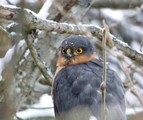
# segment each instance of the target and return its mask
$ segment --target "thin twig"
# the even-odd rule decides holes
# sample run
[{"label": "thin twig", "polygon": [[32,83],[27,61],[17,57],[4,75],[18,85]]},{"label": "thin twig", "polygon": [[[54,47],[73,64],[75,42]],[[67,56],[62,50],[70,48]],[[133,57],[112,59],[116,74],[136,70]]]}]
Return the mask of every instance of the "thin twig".
[{"label": "thin twig", "polygon": [[27,46],[24,51],[20,57],[18,61],[18,66],[21,65],[21,61],[25,59],[25,57],[24,56],[28,49]]},{"label": "thin twig", "polygon": [[107,68],[106,63],[106,43],[107,31],[107,27],[106,29],[107,25],[106,26],[104,20],[103,23],[104,27],[102,32],[103,32],[102,42],[103,56],[103,67],[104,65],[103,70],[103,81],[102,86],[103,84],[102,91],[103,105],[103,120],[106,120],[106,68],[107,70],[106,66]]},{"label": "thin twig", "polygon": [[123,63],[121,59],[119,59],[121,68],[123,71],[123,72],[129,81],[130,83],[131,93],[136,96],[139,101],[141,104],[142,105],[143,105],[143,101],[139,94],[137,93],[135,89],[134,84],[128,72],[125,71]]},{"label": "thin twig", "polygon": [[129,9],[138,7],[142,5],[142,1],[140,0],[114,0],[110,1],[104,0],[95,0],[93,5],[91,6],[97,9],[98,8],[107,8],[122,9]]},{"label": "thin twig", "polygon": [[32,35],[28,34],[25,39],[26,42],[31,54],[33,58],[36,63],[36,64],[40,70],[42,74],[45,78],[50,86],[52,85],[52,79],[53,79],[51,75],[52,74],[48,72],[50,72],[46,67],[41,60],[38,55],[35,47],[31,42],[34,38],[32,38]]},{"label": "thin twig", "polygon": [[139,101],[143,107],[143,100],[142,99],[134,87],[131,89],[131,93],[135,96],[136,96]]},{"label": "thin twig", "polygon": [[91,7],[95,1],[93,0],[91,2],[91,3],[85,11],[81,18],[81,21],[83,19],[91,8]]},{"label": "thin twig", "polygon": [[[57,7],[61,5],[59,4],[61,2],[55,1],[55,4],[57,9],[58,8],[58,10],[60,10],[60,12],[55,16],[54,21],[59,21],[63,17],[63,15],[65,15],[73,6],[77,4],[77,0],[67,0],[67,2],[65,1],[64,6],[61,7]],[[64,11],[64,14],[63,14]],[[61,10],[61,9],[63,9]],[[59,9],[60,8],[60,9]]]}]

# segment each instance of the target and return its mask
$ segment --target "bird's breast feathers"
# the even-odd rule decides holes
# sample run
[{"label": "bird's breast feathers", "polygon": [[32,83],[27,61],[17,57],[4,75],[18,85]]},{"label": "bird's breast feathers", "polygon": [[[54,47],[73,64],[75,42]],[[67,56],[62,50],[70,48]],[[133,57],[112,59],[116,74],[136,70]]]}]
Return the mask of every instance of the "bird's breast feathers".
[{"label": "bird's breast feathers", "polygon": [[[54,96],[55,112],[60,111],[61,113],[67,111],[69,111],[78,106],[83,106],[88,107],[93,115],[95,115],[98,119],[100,113],[102,97],[100,86],[101,85],[103,72],[102,61],[98,60],[94,61],[91,61],[86,63],[73,65],[68,66],[60,70],[55,77],[54,84]],[[107,107],[109,107],[109,113],[116,114],[118,114],[116,116],[120,114],[124,108],[124,92],[123,87],[119,78],[115,75],[113,71],[109,69],[107,69],[107,93],[106,97]],[[112,109],[110,110],[115,103],[118,108],[117,110],[113,112]]]}]

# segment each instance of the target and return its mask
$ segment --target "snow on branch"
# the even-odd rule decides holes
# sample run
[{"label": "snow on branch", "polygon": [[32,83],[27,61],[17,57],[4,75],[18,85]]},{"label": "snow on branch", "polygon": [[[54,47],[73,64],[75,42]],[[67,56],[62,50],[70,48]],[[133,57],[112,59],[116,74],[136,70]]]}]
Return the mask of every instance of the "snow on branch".
[{"label": "snow on branch", "polygon": [[[78,25],[66,23],[60,23],[49,20],[47,20],[39,18],[37,14],[32,11],[28,9],[22,9],[18,7],[13,6],[1,5],[0,6],[0,18],[8,19],[9,20],[13,20],[18,23],[21,24],[24,31],[27,31],[35,29],[44,30],[44,31],[53,32],[51,31],[62,33],[75,34],[82,35],[86,35],[87,31],[90,31],[93,36],[98,38],[98,40],[102,40],[102,30],[104,30],[100,27],[95,25],[84,25],[86,24]],[[143,63],[143,53],[140,52],[133,49],[126,43],[116,38],[116,37],[111,34],[110,33],[106,41],[107,45],[110,47],[116,46],[119,49],[127,56],[136,61],[136,62]],[[22,13],[23,15],[21,21],[19,17]],[[115,44],[110,44],[113,43]]]}]

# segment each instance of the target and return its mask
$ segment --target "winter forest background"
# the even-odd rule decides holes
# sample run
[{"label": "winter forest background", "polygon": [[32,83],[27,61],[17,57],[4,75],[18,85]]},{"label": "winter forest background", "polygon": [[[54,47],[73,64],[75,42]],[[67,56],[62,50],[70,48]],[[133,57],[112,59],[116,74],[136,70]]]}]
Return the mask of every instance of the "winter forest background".
[{"label": "winter forest background", "polygon": [[118,73],[126,89],[126,98],[127,108],[126,113],[128,117],[128,120],[142,120],[143,116],[143,0],[46,0],[0,0],[0,120],[54,120],[54,114],[52,100],[50,90],[51,83],[56,67],[58,48],[62,40],[69,35],[75,34],[86,35],[95,43],[97,53],[101,58],[105,58],[102,54],[103,46],[101,41],[103,40],[103,28],[106,32],[107,45],[106,52],[108,65]]}]

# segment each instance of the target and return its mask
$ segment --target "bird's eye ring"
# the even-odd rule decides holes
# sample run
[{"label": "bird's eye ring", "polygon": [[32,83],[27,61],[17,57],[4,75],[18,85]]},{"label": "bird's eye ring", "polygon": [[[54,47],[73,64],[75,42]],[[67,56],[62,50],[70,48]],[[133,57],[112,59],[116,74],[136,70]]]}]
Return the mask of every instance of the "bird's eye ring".
[{"label": "bird's eye ring", "polygon": [[76,54],[82,54],[83,53],[83,49],[81,48],[77,48],[75,51]]}]

